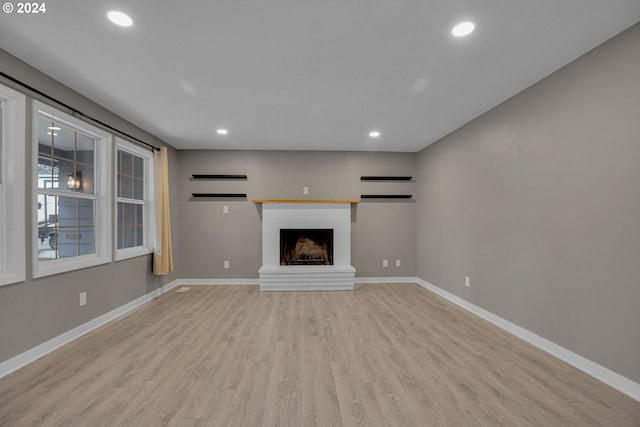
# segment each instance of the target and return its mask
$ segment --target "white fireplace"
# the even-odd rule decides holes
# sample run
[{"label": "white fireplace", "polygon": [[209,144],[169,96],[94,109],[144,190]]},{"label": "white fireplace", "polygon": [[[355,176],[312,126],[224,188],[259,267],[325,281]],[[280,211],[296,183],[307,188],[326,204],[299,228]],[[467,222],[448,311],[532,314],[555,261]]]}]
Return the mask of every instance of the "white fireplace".
[{"label": "white fireplace", "polygon": [[[265,201],[257,200],[256,203],[262,203],[262,266],[259,270],[261,291],[339,290],[354,290],[355,269],[351,264],[351,205],[357,201],[348,200],[336,201]],[[313,236],[319,230],[332,230],[330,261],[332,265],[283,265],[281,241],[282,230],[297,230],[302,235],[306,234]],[[322,243],[311,243],[319,248]],[[311,264],[319,262],[316,260],[311,260]],[[327,245],[323,244],[326,252]]]}]

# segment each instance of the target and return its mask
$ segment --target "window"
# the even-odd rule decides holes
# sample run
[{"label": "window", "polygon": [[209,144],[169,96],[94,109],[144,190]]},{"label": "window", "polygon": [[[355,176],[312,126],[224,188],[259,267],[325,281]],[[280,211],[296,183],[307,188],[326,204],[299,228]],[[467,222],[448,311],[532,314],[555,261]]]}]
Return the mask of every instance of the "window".
[{"label": "window", "polygon": [[24,183],[25,108],[25,96],[0,84],[0,286],[25,280],[24,206],[25,208]]},{"label": "window", "polygon": [[41,103],[34,101],[34,156],[36,160],[36,176],[34,182],[37,209],[34,219],[36,241],[34,245],[34,277],[47,275],[109,262],[111,258],[110,219],[109,199],[111,182],[108,178],[111,136],[101,130]]},{"label": "window", "polygon": [[116,164],[115,168],[116,204],[115,208],[117,221],[115,242],[116,246],[116,259],[123,259],[150,253],[153,249],[153,228],[154,212],[152,179],[153,173],[153,158],[151,152],[121,139],[116,137]]}]

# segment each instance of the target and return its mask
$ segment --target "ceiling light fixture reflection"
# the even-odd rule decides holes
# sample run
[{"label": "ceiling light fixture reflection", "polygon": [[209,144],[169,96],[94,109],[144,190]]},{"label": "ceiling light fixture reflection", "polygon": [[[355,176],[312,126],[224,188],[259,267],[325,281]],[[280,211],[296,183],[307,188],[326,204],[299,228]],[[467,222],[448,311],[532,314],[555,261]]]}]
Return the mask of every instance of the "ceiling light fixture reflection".
[{"label": "ceiling light fixture reflection", "polygon": [[[52,135],[52,132],[47,132],[47,135]],[[57,136],[58,134],[54,132],[53,135],[53,136]]]},{"label": "ceiling light fixture reflection", "polygon": [[468,35],[473,32],[475,28],[475,24],[471,22],[463,22],[454,26],[452,30],[452,34],[457,37],[462,37]]},{"label": "ceiling light fixture reflection", "polygon": [[377,138],[381,135],[379,131],[371,131],[370,133],[369,131],[369,136],[373,138]]},{"label": "ceiling light fixture reflection", "polygon": [[56,126],[49,126],[48,128],[49,130],[58,131],[56,130],[61,130],[61,128]]},{"label": "ceiling light fixture reflection", "polygon": [[110,11],[107,15],[110,21],[117,25],[125,27],[130,27],[133,23],[132,18],[126,14],[122,12],[116,11]]},{"label": "ceiling light fixture reflection", "polygon": [[226,129],[221,128],[216,130],[217,134],[222,135],[226,135],[228,134],[228,130]]}]

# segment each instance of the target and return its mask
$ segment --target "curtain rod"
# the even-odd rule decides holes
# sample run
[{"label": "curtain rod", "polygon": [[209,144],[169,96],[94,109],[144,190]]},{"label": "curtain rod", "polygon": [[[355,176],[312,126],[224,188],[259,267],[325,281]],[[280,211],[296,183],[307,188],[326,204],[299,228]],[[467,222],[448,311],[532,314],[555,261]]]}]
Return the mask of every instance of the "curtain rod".
[{"label": "curtain rod", "polygon": [[154,146],[118,129],[103,122],[80,111],[57,99],[44,93],[41,91],[1,71],[0,72],[0,76],[1,76],[36,94],[56,103],[71,111],[76,115],[79,115],[113,131],[129,138],[153,150],[159,151],[159,148]]}]

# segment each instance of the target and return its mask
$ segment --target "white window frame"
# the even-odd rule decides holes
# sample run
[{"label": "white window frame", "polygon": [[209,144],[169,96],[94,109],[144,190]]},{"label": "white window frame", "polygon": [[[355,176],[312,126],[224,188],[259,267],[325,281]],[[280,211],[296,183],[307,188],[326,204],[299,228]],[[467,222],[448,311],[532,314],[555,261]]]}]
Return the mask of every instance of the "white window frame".
[{"label": "white window frame", "polygon": [[[108,263],[112,261],[111,202],[111,179],[109,175],[111,171],[112,141],[112,135],[100,129],[41,102],[33,101],[32,116],[33,141],[32,146],[32,206],[36,206],[39,192],[37,176],[38,166],[38,140],[39,118],[44,117],[76,129],[96,139],[95,154],[95,181],[94,185],[95,193],[95,253],[90,254],[52,260],[40,261],[38,255],[38,245],[33,244],[33,277],[41,277]],[[38,237],[38,226],[37,210],[33,208],[32,223],[32,242],[36,241]]]},{"label": "white window frame", "polygon": [[[116,137],[113,172],[114,201],[113,206],[113,214],[115,226],[113,236],[114,257],[116,261],[146,255],[152,253],[154,248],[155,199],[154,178],[154,164],[153,153],[149,150],[118,137]],[[144,159],[144,199],[140,200],[118,197],[117,177],[118,163],[119,160],[118,151],[124,151]],[[117,212],[118,202],[139,204],[143,205],[144,224],[143,233],[143,245],[129,248],[118,249],[117,242],[118,222],[118,217]]]},{"label": "white window frame", "polygon": [[0,101],[2,105],[1,147],[2,151],[0,156],[2,176],[0,180],[0,286],[24,281],[26,276],[25,236],[25,176],[26,108],[26,97],[22,94],[0,84]]}]

